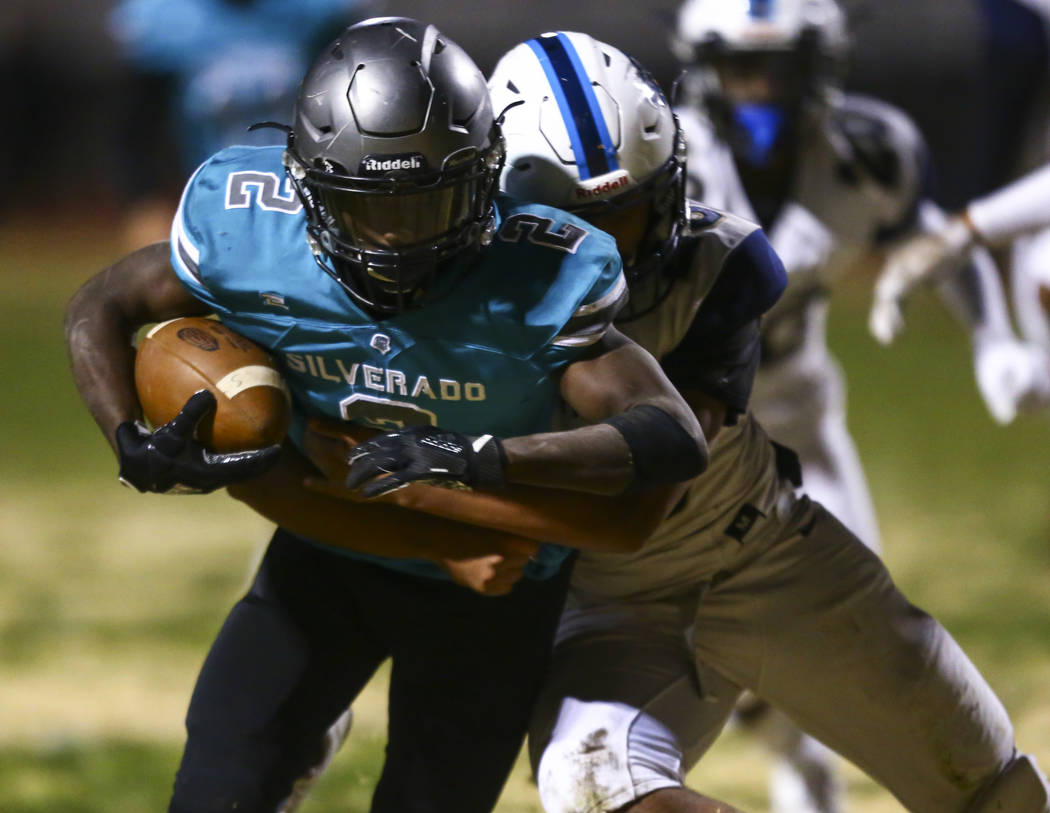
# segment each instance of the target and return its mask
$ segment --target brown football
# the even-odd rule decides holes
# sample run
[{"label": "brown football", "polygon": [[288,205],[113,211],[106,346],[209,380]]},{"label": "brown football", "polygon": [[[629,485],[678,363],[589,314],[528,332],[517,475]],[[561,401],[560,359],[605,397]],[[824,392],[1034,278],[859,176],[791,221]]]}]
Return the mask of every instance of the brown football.
[{"label": "brown football", "polygon": [[219,453],[261,448],[282,441],[288,430],[291,416],[289,395],[284,381],[273,359],[266,350],[214,320],[201,317],[185,317],[158,324],[140,340],[135,362],[136,389],[145,417],[154,428],[172,420],[194,392],[206,388],[216,396],[217,409],[198,424],[197,438],[206,447]]}]

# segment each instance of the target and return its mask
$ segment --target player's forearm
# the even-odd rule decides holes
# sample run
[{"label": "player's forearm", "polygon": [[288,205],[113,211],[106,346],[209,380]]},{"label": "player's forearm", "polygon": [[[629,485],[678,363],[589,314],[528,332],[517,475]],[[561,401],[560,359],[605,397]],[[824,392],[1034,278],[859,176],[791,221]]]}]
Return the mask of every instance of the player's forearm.
[{"label": "player's forearm", "polygon": [[120,310],[99,294],[105,279],[97,277],[87,283],[71,300],[66,312],[65,331],[68,353],[75,385],[94,419],[111,445],[115,444],[114,433],[117,426],[124,421],[140,417],[141,413],[133,383],[134,350],[131,342],[135,327],[127,322]]},{"label": "player's forearm", "polygon": [[133,337],[137,329],[147,323],[190,313],[203,313],[206,309],[177,283],[168,263],[166,244],[155,244],[129,255],[87,281],[69,301],[65,318],[65,336],[74,381],[91,414],[112,447],[116,427],[124,421],[140,417],[141,412],[135,392],[133,374],[134,358]]},{"label": "player's forearm", "polygon": [[628,552],[638,549],[653,533],[684,493],[685,484],[613,498],[546,488],[513,485],[498,492],[458,491],[415,485],[394,492],[383,498],[412,511],[528,538],[597,552]]},{"label": "player's forearm", "polygon": [[642,348],[615,333],[607,338],[607,348],[600,355],[569,365],[561,380],[561,393],[568,404],[588,425],[568,431],[537,434],[504,440],[507,480],[513,483],[605,495],[623,494],[627,489],[663,486],[693,478],[706,467],[708,450],[704,434],[691,409],[667,379],[655,359]]},{"label": "player's forearm", "polygon": [[[420,484],[412,484],[371,501],[367,504],[388,503],[416,512],[532,539],[586,549],[623,551],[637,548],[651,533],[677,500],[678,490],[663,489],[612,498],[553,489],[514,485],[493,492],[453,490]],[[309,423],[304,439],[305,453],[325,478],[312,480],[312,488],[343,501],[361,501],[360,492],[344,487],[349,467],[348,461],[356,445],[376,435],[374,430],[341,422],[313,419]]]},{"label": "player's forearm", "polygon": [[509,483],[606,495],[620,495],[630,486],[634,473],[630,450],[624,438],[610,425],[596,424],[569,431],[546,433],[503,439],[503,446],[507,457],[506,476]]},{"label": "player's forearm", "polygon": [[[618,497],[605,497],[564,490],[513,485],[498,492],[462,492],[415,485],[394,492],[383,498],[413,510],[512,533],[541,541],[549,541],[586,550],[613,552],[629,552],[637,549],[651,536],[684,494],[687,483]],[[691,390],[682,394],[705,435],[713,440],[723,426],[726,413],[726,404],[700,390]]]},{"label": "player's forearm", "polygon": [[279,465],[261,477],[228,486],[228,493],[274,523],[292,532],[326,544],[359,552],[395,558],[425,559],[435,561],[481,556],[502,551],[506,534],[421,513],[377,501],[355,502],[312,491],[303,486],[303,480],[317,472],[296,453],[288,449]]}]

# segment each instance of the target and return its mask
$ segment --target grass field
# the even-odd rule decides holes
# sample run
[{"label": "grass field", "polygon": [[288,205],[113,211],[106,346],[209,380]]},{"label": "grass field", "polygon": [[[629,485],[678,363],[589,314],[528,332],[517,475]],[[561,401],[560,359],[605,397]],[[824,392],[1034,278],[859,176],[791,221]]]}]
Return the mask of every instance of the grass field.
[{"label": "grass field", "polygon": [[[75,395],[60,334],[63,305],[77,285],[114,256],[115,249],[98,235],[105,226],[69,225],[49,234],[25,224],[9,224],[0,231],[0,358],[6,389],[0,408],[5,441],[0,459],[0,676],[0,809],[8,813],[137,813],[163,810],[182,742],[181,720],[197,668],[229,605],[236,599],[268,534],[268,524],[223,497],[143,497],[118,486],[111,454]],[[992,424],[975,394],[966,341],[933,301],[917,301],[909,333],[890,351],[879,347],[864,333],[866,289],[856,281],[837,292],[831,325],[832,341],[848,373],[852,427],[874,491],[885,540],[885,557],[907,595],[944,621],[995,687],[1014,718],[1019,745],[1050,763],[1050,422],[1031,418],[1005,429]],[[382,758],[385,716],[382,673],[355,706],[356,722],[350,741],[306,808],[307,813],[364,810]],[[763,755],[754,744],[730,730],[691,776],[691,784],[755,813],[766,810]],[[850,813],[886,813],[902,809],[888,795],[847,765]],[[498,808],[503,813],[538,813],[540,807],[521,761]]]}]

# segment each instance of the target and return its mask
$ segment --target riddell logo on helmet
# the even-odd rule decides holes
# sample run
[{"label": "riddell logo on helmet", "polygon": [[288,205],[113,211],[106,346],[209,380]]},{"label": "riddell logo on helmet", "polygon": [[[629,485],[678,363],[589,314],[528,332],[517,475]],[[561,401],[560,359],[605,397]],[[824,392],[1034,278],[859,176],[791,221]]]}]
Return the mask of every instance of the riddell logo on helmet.
[{"label": "riddell logo on helmet", "polygon": [[576,200],[589,200],[602,199],[613,196],[626,189],[631,183],[629,174],[624,170],[614,177],[602,176],[606,179],[587,185],[578,185],[575,189],[574,195]]},{"label": "riddell logo on helmet", "polygon": [[387,155],[368,155],[362,159],[359,169],[360,174],[365,175],[381,174],[392,171],[414,171],[427,168],[426,161],[423,155],[416,153],[409,154]]}]

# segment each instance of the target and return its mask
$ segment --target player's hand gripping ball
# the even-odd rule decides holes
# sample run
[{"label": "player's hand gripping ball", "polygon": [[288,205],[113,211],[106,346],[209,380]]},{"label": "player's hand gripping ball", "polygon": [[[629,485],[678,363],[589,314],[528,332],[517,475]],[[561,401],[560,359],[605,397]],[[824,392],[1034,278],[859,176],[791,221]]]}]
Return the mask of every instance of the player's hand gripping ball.
[{"label": "player's hand gripping ball", "polygon": [[175,417],[152,432],[142,422],[129,420],[122,423],[116,429],[115,438],[120,466],[119,481],[142,492],[170,494],[207,493],[234,483],[259,476],[277,463],[283,448],[276,444],[259,449],[221,453],[209,451],[195,437],[196,428],[205,418],[214,415],[216,398],[208,389],[201,389],[192,395]]},{"label": "player's hand gripping ball", "polygon": [[214,320],[200,317],[185,317],[160,324],[149,331],[140,343],[135,362],[135,384],[144,415],[153,427],[161,427],[174,419],[195,392],[206,388],[215,398],[215,411],[203,416],[196,427],[195,438],[212,452],[236,452],[267,447],[281,442],[289,429],[291,413],[288,391],[276,364],[267,351]]},{"label": "player's hand gripping ball", "polygon": [[281,451],[280,443],[289,428],[291,411],[287,390],[273,360],[266,351],[213,320],[189,316],[157,325],[144,337],[138,349],[135,367],[136,388],[144,415],[154,428],[153,432],[139,421],[126,421],[115,430],[121,481],[145,493],[202,493],[260,475],[277,462]]}]

